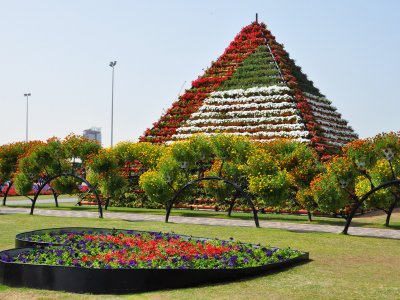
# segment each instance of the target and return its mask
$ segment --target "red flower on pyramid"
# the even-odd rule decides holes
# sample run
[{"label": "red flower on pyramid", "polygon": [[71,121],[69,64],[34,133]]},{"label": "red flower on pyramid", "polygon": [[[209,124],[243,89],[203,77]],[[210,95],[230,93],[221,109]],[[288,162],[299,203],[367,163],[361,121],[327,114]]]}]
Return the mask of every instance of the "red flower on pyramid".
[{"label": "red flower on pyramid", "polygon": [[318,151],[323,154],[330,152],[357,138],[352,129],[331,104],[319,91],[289,56],[282,46],[262,23],[255,22],[243,28],[221,55],[202,76],[192,82],[192,87],[183,94],[151,128],[146,130],[140,140],[161,143],[184,139],[198,133],[209,135],[223,133],[246,136],[258,141],[263,142],[278,138],[288,138],[310,143]]}]

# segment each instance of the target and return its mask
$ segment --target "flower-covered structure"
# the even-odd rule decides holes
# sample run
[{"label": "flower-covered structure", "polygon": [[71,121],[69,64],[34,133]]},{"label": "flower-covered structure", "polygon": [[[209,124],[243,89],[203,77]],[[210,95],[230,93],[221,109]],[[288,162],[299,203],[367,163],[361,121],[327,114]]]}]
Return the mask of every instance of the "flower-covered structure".
[{"label": "flower-covered structure", "polygon": [[204,75],[193,81],[191,86],[151,128],[146,130],[140,141],[160,143],[184,139],[198,133],[209,135],[220,133],[248,136],[255,140],[263,142],[279,138],[290,138],[303,142],[308,142],[322,154],[334,151],[358,137],[353,130],[325,97],[319,91],[296,64],[263,23],[255,22],[243,28],[220,57],[205,71]]}]

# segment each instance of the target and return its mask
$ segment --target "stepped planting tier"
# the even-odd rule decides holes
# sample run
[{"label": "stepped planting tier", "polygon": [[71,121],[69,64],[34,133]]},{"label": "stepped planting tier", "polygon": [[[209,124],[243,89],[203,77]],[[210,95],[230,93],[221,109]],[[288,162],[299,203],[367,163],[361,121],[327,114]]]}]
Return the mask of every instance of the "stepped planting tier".
[{"label": "stepped planting tier", "polygon": [[140,140],[156,143],[171,142],[187,138],[198,133],[209,135],[220,133],[248,136],[257,141],[264,142],[278,138],[292,138],[299,141],[309,143],[322,154],[334,151],[358,137],[333,105],[313,84],[289,56],[281,44],[277,43],[274,37],[263,23],[255,22],[243,28],[220,57],[205,71],[204,75],[193,81],[191,86],[151,128],[146,130]]}]

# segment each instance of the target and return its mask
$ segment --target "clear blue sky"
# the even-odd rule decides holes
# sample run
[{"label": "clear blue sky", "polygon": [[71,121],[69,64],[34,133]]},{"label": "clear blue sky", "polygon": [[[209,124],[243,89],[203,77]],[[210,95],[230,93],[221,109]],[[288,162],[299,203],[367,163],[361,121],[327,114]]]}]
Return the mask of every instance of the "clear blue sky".
[{"label": "clear blue sky", "polygon": [[242,27],[253,21],[256,12],[263,21],[315,84],[333,103],[361,137],[369,137],[381,132],[400,130],[400,98],[398,93],[400,80],[400,1],[337,1],[280,1],[188,1],[140,1],[19,0],[0,0],[0,56],[2,60],[0,71],[1,134],[0,144],[24,140],[26,104],[23,93],[32,93],[29,103],[29,139],[43,139],[53,136],[63,137],[72,132],[79,134],[91,126],[101,127],[105,147],[110,145],[111,69],[107,64],[112,60],[117,60],[115,83],[114,126],[114,142],[137,139],[175,100],[183,82],[187,81],[186,88],[214,60],[219,56]]}]

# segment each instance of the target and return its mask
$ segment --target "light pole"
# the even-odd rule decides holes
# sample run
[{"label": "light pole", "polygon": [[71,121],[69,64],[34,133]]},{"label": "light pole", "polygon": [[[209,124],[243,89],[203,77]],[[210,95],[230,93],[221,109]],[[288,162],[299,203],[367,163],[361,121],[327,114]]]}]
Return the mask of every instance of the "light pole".
[{"label": "light pole", "polygon": [[29,93],[25,93],[24,95],[26,98],[26,142],[28,142],[28,99],[30,95],[31,97],[31,94]]},{"label": "light pole", "polygon": [[111,111],[111,149],[113,146],[113,107],[114,89],[114,68],[117,62],[118,61],[111,61],[109,64],[110,67],[112,67],[112,94]]}]

